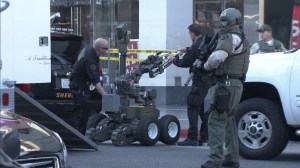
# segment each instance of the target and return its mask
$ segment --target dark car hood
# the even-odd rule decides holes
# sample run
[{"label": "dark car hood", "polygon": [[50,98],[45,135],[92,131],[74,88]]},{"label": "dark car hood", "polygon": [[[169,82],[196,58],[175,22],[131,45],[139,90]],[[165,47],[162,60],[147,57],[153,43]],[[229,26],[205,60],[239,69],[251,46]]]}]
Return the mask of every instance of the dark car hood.
[{"label": "dark car hood", "polygon": [[15,113],[3,111],[1,109],[0,116],[0,127],[6,126],[18,129],[20,139],[21,143],[21,150],[20,157],[28,155],[33,155],[37,153],[41,154],[43,153],[47,154],[48,153],[53,153],[60,152],[62,148],[60,143],[59,141],[54,134],[54,133],[45,127],[29,119],[21,116]]}]

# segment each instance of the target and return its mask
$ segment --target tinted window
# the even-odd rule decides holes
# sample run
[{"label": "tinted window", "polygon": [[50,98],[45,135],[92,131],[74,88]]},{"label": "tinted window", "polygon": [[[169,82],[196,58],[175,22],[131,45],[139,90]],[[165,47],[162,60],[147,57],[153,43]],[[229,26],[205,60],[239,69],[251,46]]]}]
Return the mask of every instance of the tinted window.
[{"label": "tinted window", "polygon": [[52,35],[51,36],[51,52],[58,53],[62,55],[68,60],[72,63],[74,63],[77,57],[80,52],[86,45],[83,39],[83,37],[71,35],[61,34],[54,34]]}]

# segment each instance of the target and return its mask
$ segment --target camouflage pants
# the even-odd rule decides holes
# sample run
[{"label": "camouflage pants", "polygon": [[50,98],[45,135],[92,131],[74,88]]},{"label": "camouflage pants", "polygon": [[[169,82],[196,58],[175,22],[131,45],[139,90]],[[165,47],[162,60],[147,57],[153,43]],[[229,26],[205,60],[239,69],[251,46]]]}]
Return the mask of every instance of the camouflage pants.
[{"label": "camouflage pants", "polygon": [[[230,79],[230,85],[226,86],[230,94],[229,105],[229,111],[222,113],[220,113],[214,109],[215,99],[216,94],[215,91],[221,82],[218,82],[216,85],[212,86],[210,90],[213,94],[211,106],[211,113],[208,120],[208,130],[209,140],[210,152],[209,157],[211,161],[218,162],[222,162],[223,160],[237,162],[239,161],[239,152],[238,139],[236,125],[234,118],[234,111],[238,104],[239,104],[243,88],[241,81],[236,79]],[[224,153],[223,149],[224,143],[227,150]],[[222,157],[225,153],[225,158]]]}]

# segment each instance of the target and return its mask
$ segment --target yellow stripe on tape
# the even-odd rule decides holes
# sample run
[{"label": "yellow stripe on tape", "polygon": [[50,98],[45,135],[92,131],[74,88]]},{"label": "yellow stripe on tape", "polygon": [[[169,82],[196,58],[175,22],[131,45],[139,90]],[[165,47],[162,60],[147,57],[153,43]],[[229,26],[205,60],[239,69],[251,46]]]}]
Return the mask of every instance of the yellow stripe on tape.
[{"label": "yellow stripe on tape", "polygon": [[[128,49],[128,50],[127,54],[142,53],[159,53],[157,52],[166,53],[176,53],[176,50],[153,50],[137,49]],[[136,58],[126,58],[126,61],[133,61],[140,62],[144,61],[144,59]],[[110,51],[110,53],[119,53],[119,50],[116,48],[111,48]],[[119,58],[117,57],[110,57],[110,60],[113,61],[119,61]],[[100,56],[100,60],[108,60],[108,57],[106,56]]]},{"label": "yellow stripe on tape", "polygon": [[[144,59],[136,58],[126,58],[126,61],[131,61],[140,62],[144,61]],[[119,58],[115,57],[110,57],[110,60],[113,61],[119,61]],[[108,57],[106,56],[100,56],[100,60],[108,60]]]},{"label": "yellow stripe on tape", "polygon": [[[160,52],[163,53],[171,53],[169,52],[173,53],[176,53],[176,50],[158,50],[142,49],[128,49],[127,53],[129,54],[136,53],[156,53]],[[110,53],[119,53],[119,50],[115,48],[111,48],[110,51]]]},{"label": "yellow stripe on tape", "polygon": [[114,48],[111,48],[110,51],[110,53],[119,53],[119,50]]},{"label": "yellow stripe on tape", "polygon": [[[119,58],[115,57],[110,57],[110,60],[115,61],[119,61]],[[108,57],[106,56],[100,56],[100,60],[108,60]]]}]

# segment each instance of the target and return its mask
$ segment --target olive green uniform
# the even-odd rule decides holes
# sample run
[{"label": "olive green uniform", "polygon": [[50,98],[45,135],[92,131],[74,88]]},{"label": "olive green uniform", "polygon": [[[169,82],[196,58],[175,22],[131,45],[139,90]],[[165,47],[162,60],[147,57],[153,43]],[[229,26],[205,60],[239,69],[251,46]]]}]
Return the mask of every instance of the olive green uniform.
[{"label": "olive green uniform", "polygon": [[274,39],[273,39],[269,41],[266,41],[262,40],[258,42],[253,44],[250,49],[250,54],[263,53],[277,52],[281,52],[285,50],[286,50],[286,49],[283,44],[283,43],[278,40]]},{"label": "olive green uniform", "polygon": [[[239,162],[239,155],[238,138],[235,120],[234,119],[234,112],[240,101],[243,88],[242,81],[248,69],[249,61],[249,48],[244,37],[238,28],[230,28],[220,36],[216,50],[212,54],[204,65],[204,70],[214,70],[214,75],[216,79],[216,84],[211,87],[210,91],[212,92],[213,96],[210,108],[211,112],[208,121],[208,129],[210,152],[209,159],[216,163],[220,163],[224,160],[234,162]],[[223,151],[224,142],[226,149],[225,158],[223,159],[224,152]]]},{"label": "olive green uniform", "polygon": [[[228,89],[230,95],[229,104],[229,112],[220,113],[216,110],[212,110],[208,120],[208,130],[210,150],[210,160],[217,162],[223,162],[223,145],[225,141],[225,147],[227,148],[227,152],[225,154],[225,160],[234,162],[238,162],[239,158],[239,154],[238,141],[236,125],[234,118],[234,110],[239,103],[243,89],[243,85],[241,81],[237,79],[229,79],[230,85],[225,87]],[[215,91],[218,87],[218,86],[223,84],[222,82],[218,82],[217,84],[212,87],[213,94],[215,97]]]}]

